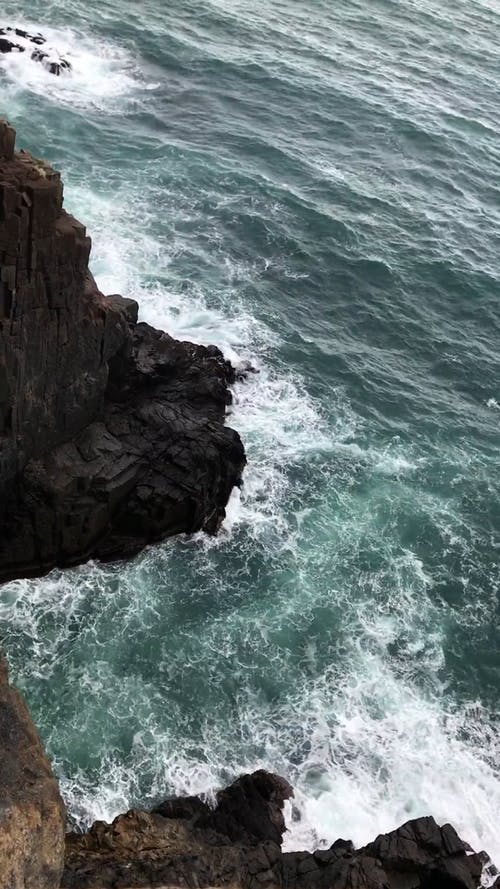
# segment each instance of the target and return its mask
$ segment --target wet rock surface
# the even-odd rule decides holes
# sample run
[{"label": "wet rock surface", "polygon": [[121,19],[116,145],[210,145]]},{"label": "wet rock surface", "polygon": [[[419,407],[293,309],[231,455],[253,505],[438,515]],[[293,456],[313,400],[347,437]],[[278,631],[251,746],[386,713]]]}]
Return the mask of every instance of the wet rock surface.
[{"label": "wet rock surface", "polygon": [[27,53],[33,61],[38,62],[51,74],[58,76],[73,69],[70,63],[67,59],[57,56],[46,48],[46,38],[40,34],[32,34],[23,29],[6,26],[0,28],[0,54]]},{"label": "wet rock surface", "polygon": [[6,661],[0,655],[0,889],[55,889],[59,884],[63,865],[64,845],[65,813],[57,784],[26,706],[19,693],[9,684]]},{"label": "wet rock surface", "polygon": [[234,371],[217,348],[179,342],[145,324],[137,323],[137,303],[117,296],[107,297],[100,293],[88,269],[90,242],[84,227],[62,208],[63,190],[59,174],[26,152],[14,153],[15,133],[5,122],[0,122],[0,580],[42,573],[55,566],[73,565],[92,556],[111,560],[132,554],[147,544],[176,533],[218,530],[232,488],[240,482],[245,459],[239,435],[224,424]]},{"label": "wet rock surface", "polygon": [[356,850],[350,841],[339,839],[329,849],[313,852],[282,853],[281,842],[285,828],[282,815],[283,803],[294,793],[285,780],[266,772],[260,771],[241,778],[217,795],[215,809],[197,798],[172,799],[160,804],[150,813],[134,810],[120,816],[110,825],[98,821],[86,835],[69,834],[67,838],[65,869],[62,884],[67,889],[93,889],[182,886],[196,887],[237,886],[259,889],[267,886],[288,889],[477,889],[487,855],[472,853],[450,825],[438,826],[432,817],[416,819]]}]

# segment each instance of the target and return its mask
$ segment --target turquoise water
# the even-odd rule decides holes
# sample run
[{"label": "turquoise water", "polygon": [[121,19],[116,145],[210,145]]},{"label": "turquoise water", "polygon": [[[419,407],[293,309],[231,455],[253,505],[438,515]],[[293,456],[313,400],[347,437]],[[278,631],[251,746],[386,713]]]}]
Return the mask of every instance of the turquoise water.
[{"label": "turquoise water", "polygon": [[64,173],[67,207],[86,223],[93,238],[93,269],[103,290],[138,297],[143,318],[183,338],[217,343],[235,363],[250,359],[261,373],[237,387],[229,421],[243,434],[249,458],[244,490],[233,497],[220,538],[179,539],[151,549],[131,563],[104,567],[94,563],[40,580],[14,582],[0,589],[1,631],[14,678],[25,693],[60,776],[72,820],[81,825],[175,792],[201,792],[261,764],[288,776],[297,789],[287,847],[311,846],[346,835],[361,843],[419,813],[452,821],[468,840],[500,860],[499,679],[498,597],[500,542],[500,128],[499,124],[500,4],[497,0],[445,3],[434,0],[263,0],[145,2],[6,0],[3,19],[40,30],[75,66],[71,77],[56,79],[22,56],[0,59],[1,110],[17,128],[19,143],[48,158]]}]

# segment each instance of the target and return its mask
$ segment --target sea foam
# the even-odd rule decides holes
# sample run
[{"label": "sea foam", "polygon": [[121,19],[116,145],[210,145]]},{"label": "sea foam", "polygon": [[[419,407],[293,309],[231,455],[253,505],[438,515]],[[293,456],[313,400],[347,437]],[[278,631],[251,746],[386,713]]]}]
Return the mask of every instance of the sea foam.
[{"label": "sea foam", "polygon": [[[453,823],[474,848],[484,847],[500,863],[497,817],[500,806],[499,751],[493,716],[483,702],[461,699],[451,682],[446,661],[449,635],[494,618],[493,603],[476,601],[474,588],[460,616],[442,592],[450,555],[458,577],[476,563],[475,539],[456,506],[425,486],[431,458],[418,441],[374,440],[341,385],[327,390],[324,403],[311,394],[305,373],[285,358],[287,335],[254,298],[252,289],[274,265],[263,251],[250,260],[232,254],[223,237],[202,224],[207,211],[232,205],[226,193],[199,193],[204,186],[173,175],[166,185],[157,169],[167,165],[173,138],[156,163],[135,157],[126,172],[101,165],[91,178],[74,160],[65,173],[67,206],[88,225],[94,241],[93,268],[102,290],[139,298],[141,317],[184,339],[218,344],[237,367],[250,363],[257,372],[235,386],[228,421],[243,434],[249,458],[243,489],[233,493],[222,532],[216,539],[198,535],[151,548],[127,565],[88,565],[40,580],[17,581],[0,590],[0,617],[15,678],[27,695],[58,771],[71,818],[81,828],[97,818],[108,820],[132,805],[149,805],[170,793],[206,793],[245,771],[264,766],[288,776],[297,792],[287,812],[286,848],[312,848],[344,835],[360,844],[414,816],[428,814]],[[71,106],[104,120],[121,115],[150,83],[127,48],[101,38],[25,22],[43,33],[73,63],[72,77],[56,79],[19,57],[0,61],[20,115],[26,90],[67,111]],[[267,16],[270,38],[256,61],[275,60],[283,84],[287,72],[276,55],[277,35],[291,40],[291,24],[269,6],[246,16],[252,30]],[[340,188],[347,179],[360,201],[366,194],[365,172],[354,178],[345,165],[307,153],[324,182]],[[456,487],[465,468],[465,456],[442,446],[438,454]],[[436,566],[420,555],[418,545],[428,526],[444,560]],[[281,255],[274,268],[288,287],[309,280]],[[328,58],[330,43],[319,30],[302,41]],[[353,86],[351,57],[339,55],[347,90]],[[291,67],[296,84],[314,76],[299,61]],[[281,211],[274,195],[265,223],[271,230]],[[224,58],[239,62],[242,50],[235,42]],[[369,79],[363,102],[380,102]],[[403,538],[411,519],[418,524],[419,534]],[[407,78],[393,99],[406,102]],[[329,75],[339,89],[339,71],[331,66]],[[387,187],[370,171],[381,194]],[[224,15],[238,15],[221,2]]]}]

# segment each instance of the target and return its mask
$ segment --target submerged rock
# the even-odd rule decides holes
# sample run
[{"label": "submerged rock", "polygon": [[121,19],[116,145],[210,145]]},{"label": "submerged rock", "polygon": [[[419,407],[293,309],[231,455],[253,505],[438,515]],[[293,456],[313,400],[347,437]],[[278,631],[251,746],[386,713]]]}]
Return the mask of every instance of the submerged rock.
[{"label": "submerged rock", "polygon": [[137,321],[137,303],[115,296],[107,298],[100,293],[88,269],[90,241],[83,226],[62,209],[63,189],[59,174],[26,152],[14,153],[14,131],[4,122],[0,122],[0,580],[42,573],[56,566],[69,566],[91,557],[114,560],[136,552],[147,544],[173,534],[203,530],[214,534],[220,525],[231,490],[240,483],[245,456],[239,435],[224,424],[234,371],[217,348],[178,342],[168,335]]},{"label": "submerged rock", "polygon": [[232,886],[253,889],[280,887],[284,889],[479,889],[485,855],[472,853],[450,825],[439,827],[432,818],[418,818],[356,850],[350,841],[338,840],[328,849],[315,852],[281,853],[281,843],[284,827],[282,812],[284,801],[294,794],[285,780],[266,772],[260,771],[241,778],[217,796],[214,810],[197,798],[167,800],[150,813],[134,810],[120,816],[110,825],[98,822],[84,835],[71,834],[67,836],[66,861],[62,885],[68,889],[108,889],[179,886],[200,887]]},{"label": "submerged rock", "polygon": [[65,813],[58,786],[27,708],[18,692],[9,685],[6,661],[0,656],[0,889],[56,889],[59,885],[63,866]]},{"label": "submerged rock", "polygon": [[[40,34],[31,34],[23,29],[8,27],[4,27],[0,29],[0,54],[19,53],[29,52],[31,60],[41,63],[48,72],[57,76],[72,69],[71,63],[67,59],[57,56],[56,58],[53,53],[38,48],[46,43],[46,39]],[[30,44],[35,45],[37,49],[31,51]]]}]

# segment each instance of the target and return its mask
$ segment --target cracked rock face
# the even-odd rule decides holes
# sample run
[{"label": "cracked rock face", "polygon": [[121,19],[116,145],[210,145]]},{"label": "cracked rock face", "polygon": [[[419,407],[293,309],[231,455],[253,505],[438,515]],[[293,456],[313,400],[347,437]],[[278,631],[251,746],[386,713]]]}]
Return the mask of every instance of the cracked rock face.
[{"label": "cracked rock face", "polygon": [[63,866],[65,813],[57,782],[54,777],[28,710],[19,693],[9,685],[6,661],[0,655],[0,889],[56,889],[59,885]]},{"label": "cracked rock face", "polygon": [[132,554],[145,545],[176,533],[218,530],[232,488],[240,482],[245,459],[239,435],[224,424],[234,371],[217,348],[181,343],[147,325],[137,323],[137,305],[131,300],[101,295],[88,269],[90,241],[83,226],[62,209],[63,189],[59,174],[27,153],[14,151],[15,132],[0,120],[0,580],[42,573],[54,567],[72,565],[90,557],[119,558]]}]

